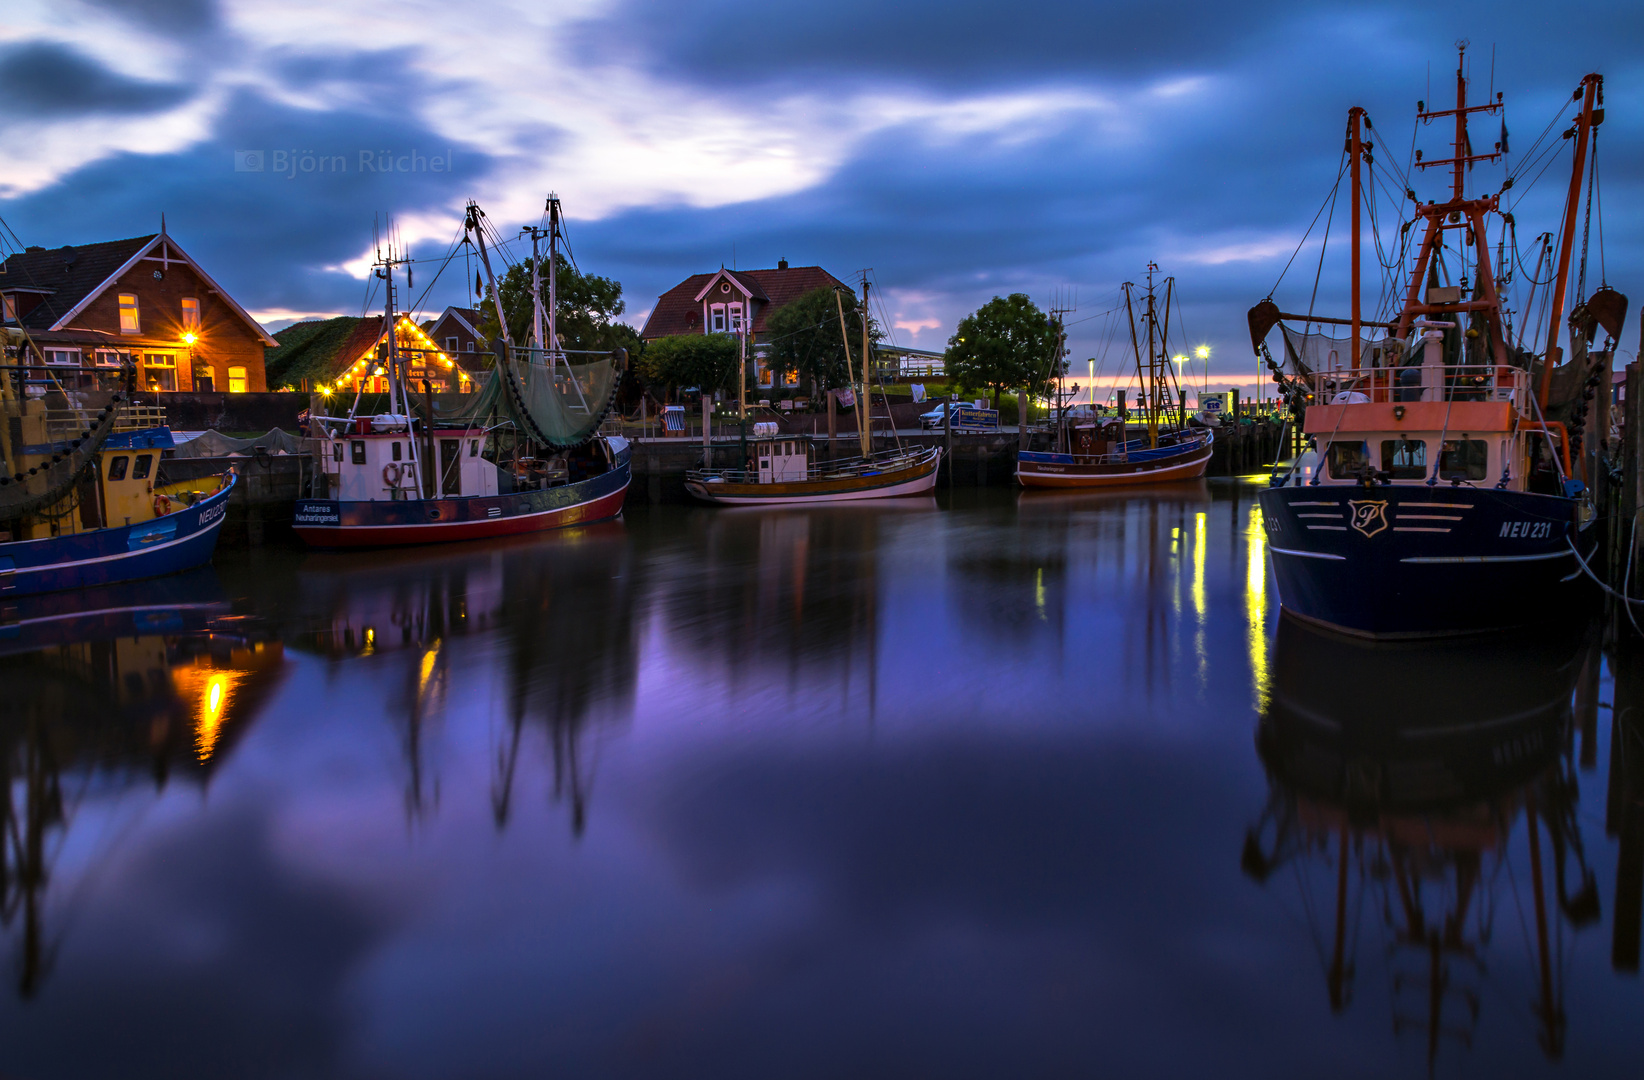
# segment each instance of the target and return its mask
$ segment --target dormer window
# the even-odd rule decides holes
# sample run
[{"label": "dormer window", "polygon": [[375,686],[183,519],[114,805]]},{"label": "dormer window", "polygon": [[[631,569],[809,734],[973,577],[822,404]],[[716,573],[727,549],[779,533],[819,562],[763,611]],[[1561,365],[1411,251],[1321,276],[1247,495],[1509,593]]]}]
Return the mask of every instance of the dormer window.
[{"label": "dormer window", "polygon": [[119,293],[118,298],[120,329],[121,333],[135,334],[140,332],[138,301],[136,294]]}]

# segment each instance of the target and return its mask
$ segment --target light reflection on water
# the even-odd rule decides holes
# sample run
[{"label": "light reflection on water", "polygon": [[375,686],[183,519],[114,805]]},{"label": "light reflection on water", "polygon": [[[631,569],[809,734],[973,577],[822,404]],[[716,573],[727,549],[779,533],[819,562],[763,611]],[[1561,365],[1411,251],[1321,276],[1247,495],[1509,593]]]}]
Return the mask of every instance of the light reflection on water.
[{"label": "light reflection on water", "polygon": [[946,510],[933,501],[804,510],[637,509],[623,521],[544,539],[365,555],[224,555],[215,575],[146,584],[93,605],[14,613],[0,647],[11,686],[0,737],[8,773],[4,897],[10,987],[0,1005],[0,1074],[437,1076],[1184,1073],[1421,1075],[1573,1068],[1601,1074],[1639,1056],[1637,977],[1617,977],[1629,952],[1616,834],[1638,837],[1644,779],[1609,759],[1637,730],[1601,722],[1599,703],[1638,692],[1636,680],[1613,687],[1594,640],[1364,650],[1280,623],[1252,487],[1215,482],[1140,493],[957,492]]}]

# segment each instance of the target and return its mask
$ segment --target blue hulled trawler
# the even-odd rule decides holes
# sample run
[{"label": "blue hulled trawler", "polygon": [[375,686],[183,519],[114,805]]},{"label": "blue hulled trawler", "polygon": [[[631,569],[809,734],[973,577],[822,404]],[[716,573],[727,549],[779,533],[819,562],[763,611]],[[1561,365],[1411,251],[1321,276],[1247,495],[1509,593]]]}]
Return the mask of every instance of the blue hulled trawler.
[{"label": "blue hulled trawler", "polygon": [[[1385,295],[1401,306],[1380,321],[1364,321],[1360,307],[1360,214],[1368,179],[1377,185],[1398,174],[1374,166],[1373,129],[1362,108],[1350,110],[1343,172],[1352,184],[1352,318],[1285,315],[1270,297],[1249,312],[1252,342],[1290,394],[1312,448],[1259,495],[1281,603],[1294,616],[1357,635],[1391,637],[1472,632],[1539,621],[1580,597],[1591,510],[1580,459],[1583,422],[1603,353],[1587,351],[1600,327],[1614,340],[1620,332],[1627,300],[1603,286],[1575,308],[1570,321],[1571,358],[1561,365],[1561,332],[1589,145],[1603,117],[1601,76],[1589,74],[1576,89],[1567,137],[1575,152],[1556,265],[1545,276],[1527,275],[1522,326],[1547,327],[1544,355],[1536,356],[1522,328],[1515,334],[1503,295],[1517,261],[1515,222],[1504,200],[1516,177],[1510,172],[1497,193],[1468,196],[1464,184],[1474,165],[1499,161],[1506,152],[1505,137],[1488,152],[1474,153],[1468,118],[1501,114],[1502,94],[1470,105],[1462,44],[1454,109],[1417,108],[1419,123],[1454,122],[1453,153],[1447,159],[1414,161],[1415,168],[1444,167],[1452,173],[1448,197],[1422,202],[1403,184],[1408,215],[1389,252],[1398,257],[1401,242],[1420,237],[1413,262],[1394,262]],[[1305,321],[1352,327],[1343,340],[1282,324]],[[1285,362],[1274,362],[1265,340],[1276,325],[1284,329]],[[1534,148],[1523,160],[1543,163]],[[1551,237],[1541,253],[1551,262]]]}]

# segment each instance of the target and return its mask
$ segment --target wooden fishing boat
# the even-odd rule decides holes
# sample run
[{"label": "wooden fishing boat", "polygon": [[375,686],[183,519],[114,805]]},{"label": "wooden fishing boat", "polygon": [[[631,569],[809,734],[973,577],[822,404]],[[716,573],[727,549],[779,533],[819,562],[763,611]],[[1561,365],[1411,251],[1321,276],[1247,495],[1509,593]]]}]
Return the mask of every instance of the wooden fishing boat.
[{"label": "wooden fishing boat", "polygon": [[927,494],[934,490],[941,454],[940,447],[912,447],[838,461],[817,460],[809,441],[771,436],[749,441],[754,469],[700,469],[687,472],[686,491],[704,501],[724,505],[765,505],[840,502]]},{"label": "wooden fishing boat", "polygon": [[1075,445],[1087,449],[1081,453],[1019,451],[1016,474],[1018,481],[1026,487],[1051,488],[1100,488],[1198,479],[1203,477],[1212,453],[1212,434],[1208,429],[1186,430],[1162,435],[1155,446],[1149,446],[1147,439],[1123,440],[1123,422],[1115,421],[1110,425],[1081,426],[1075,429]]},{"label": "wooden fishing boat", "polygon": [[[851,407],[856,410],[861,455],[843,459],[819,459],[810,440],[780,434],[775,423],[755,425],[754,438],[747,440],[743,468],[705,468],[687,471],[686,489],[696,499],[720,505],[766,505],[843,502],[928,494],[935,488],[942,452],[939,447],[904,446],[892,423],[890,434],[896,448],[875,453],[871,448],[868,369],[871,352],[868,313],[869,280],[864,272],[861,312],[860,393],[852,393]],[[849,380],[855,382],[842,302],[838,308]]]},{"label": "wooden fishing boat", "polygon": [[[390,389],[390,412],[378,416],[314,417],[329,497],[298,500],[293,531],[314,547],[377,547],[489,538],[562,528],[611,518],[620,514],[632,474],[627,440],[598,430],[615,396],[627,356],[621,350],[576,363],[558,343],[555,308],[560,202],[548,197],[547,259],[538,259],[533,229],[533,293],[536,297],[532,342],[521,348],[512,344],[494,275],[490,290],[503,331],[495,346],[496,363],[483,385],[442,416],[425,381],[420,417],[407,370],[414,349],[401,345],[391,330],[379,348]],[[395,268],[411,261],[391,247],[379,259],[376,272],[385,285],[388,327],[397,326]],[[487,275],[492,274],[483,213],[470,203],[465,231],[475,239]],[[541,302],[541,266],[548,269],[548,304]]]},{"label": "wooden fishing boat", "polygon": [[161,455],[175,444],[158,409],[131,405],[131,372],[124,391],[110,395],[99,410],[87,399],[91,394],[64,394],[24,333],[12,327],[11,360],[0,373],[0,515],[0,598],[6,599],[161,576],[199,567],[210,562],[235,480],[234,470],[196,481],[168,482]]},{"label": "wooden fishing boat", "polygon": [[1130,282],[1123,286],[1136,364],[1135,375],[1140,391],[1137,437],[1131,437],[1125,389],[1120,391],[1117,415],[1079,423],[1060,422],[1056,429],[1056,451],[1019,451],[1015,478],[1026,488],[1099,488],[1197,479],[1203,477],[1212,455],[1213,433],[1209,428],[1188,426],[1185,401],[1169,349],[1169,313],[1172,308],[1174,278],[1166,278],[1163,304],[1157,304],[1154,276],[1159,267],[1149,263],[1146,289],[1139,312],[1132,302]]},{"label": "wooden fishing boat", "polygon": [[[1544,354],[1537,358],[1522,326],[1515,335],[1500,290],[1509,285],[1520,257],[1504,255],[1515,234],[1496,193],[1467,197],[1464,183],[1474,165],[1498,161],[1506,148],[1472,154],[1467,117],[1499,113],[1502,97],[1469,106],[1463,65],[1457,64],[1455,109],[1417,112],[1419,122],[1454,119],[1453,157],[1414,161],[1418,168],[1447,167],[1453,175],[1447,199],[1412,203],[1405,231],[1419,224],[1421,241],[1412,264],[1399,265],[1383,293],[1403,296],[1396,317],[1367,321],[1360,310],[1360,175],[1371,154],[1364,109],[1349,110],[1347,149],[1352,196],[1351,318],[1307,320],[1352,327],[1345,341],[1292,330],[1273,299],[1250,310],[1251,343],[1293,395],[1313,450],[1294,468],[1279,471],[1259,498],[1281,604],[1291,614],[1347,632],[1376,637],[1462,633],[1541,622],[1591,592],[1583,578],[1592,508],[1577,454],[1586,424],[1578,389],[1592,380],[1602,353],[1587,351],[1599,327],[1618,339],[1626,309],[1626,298],[1602,285],[1571,317],[1571,361],[1559,366],[1565,299],[1588,144],[1603,112],[1595,106],[1602,77],[1589,74],[1575,95],[1579,112],[1566,135],[1575,151],[1557,268],[1512,307],[1522,310],[1547,285]],[[1276,325],[1286,334],[1286,364],[1275,363],[1264,340]],[[1554,384],[1574,388],[1564,401],[1551,393]],[[1370,327],[1386,333],[1373,341],[1364,335]]]}]

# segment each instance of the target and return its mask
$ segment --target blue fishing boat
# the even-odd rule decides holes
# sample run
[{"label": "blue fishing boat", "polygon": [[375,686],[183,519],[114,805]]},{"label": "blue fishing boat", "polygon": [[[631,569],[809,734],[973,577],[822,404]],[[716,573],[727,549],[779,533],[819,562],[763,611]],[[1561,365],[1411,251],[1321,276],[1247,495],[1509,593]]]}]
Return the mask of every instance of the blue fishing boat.
[{"label": "blue fishing boat", "polygon": [[[72,398],[61,392],[29,393],[39,368],[26,363],[9,365],[0,376],[0,410],[9,422],[0,427],[0,600],[167,575],[205,565],[211,559],[235,481],[234,470],[201,480],[168,482],[163,474],[162,454],[175,445],[156,408],[132,405],[129,392],[112,394],[98,412],[79,395]],[[29,342],[18,342],[27,361]]]}]

